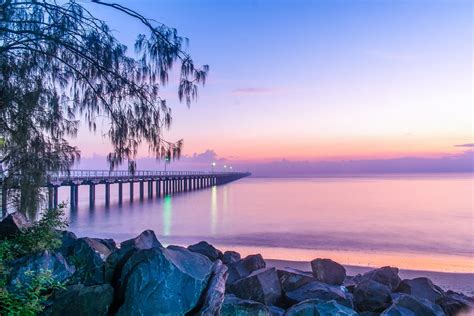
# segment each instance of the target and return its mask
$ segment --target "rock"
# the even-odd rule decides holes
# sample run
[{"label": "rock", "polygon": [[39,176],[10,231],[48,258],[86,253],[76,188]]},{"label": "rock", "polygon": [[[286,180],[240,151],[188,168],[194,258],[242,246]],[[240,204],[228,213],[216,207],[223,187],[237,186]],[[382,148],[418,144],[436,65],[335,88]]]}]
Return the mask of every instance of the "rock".
[{"label": "rock", "polygon": [[351,308],[348,307],[337,303],[337,302],[333,300],[328,302],[323,302],[316,305],[317,311],[318,311],[320,316],[352,316],[356,316],[359,314]]},{"label": "rock", "polygon": [[123,303],[118,311],[118,315],[159,315],[163,314],[174,315],[183,315],[192,311],[196,308],[200,299],[203,295],[212,272],[213,265],[207,257],[181,247],[171,246],[166,249],[159,247],[136,251],[127,261],[123,267],[120,282],[119,298]]},{"label": "rock", "polygon": [[284,292],[292,291],[308,283],[316,281],[316,280],[311,273],[304,272],[296,269],[288,268],[277,270],[277,272],[282,290]]},{"label": "rock", "polygon": [[75,278],[78,282],[87,285],[101,284],[105,282],[105,264],[106,260],[111,253],[110,245],[104,243],[99,240],[85,237],[77,239],[73,251],[73,260],[77,270]]},{"label": "rock", "polygon": [[57,252],[43,251],[42,253],[33,255],[26,256],[16,260],[11,263],[12,269],[10,276],[9,286],[14,287],[18,284],[27,284],[31,281],[32,277],[48,270],[51,274],[53,280],[61,283],[69,279],[76,271],[74,266],[68,264],[68,263],[64,258],[61,253]]},{"label": "rock", "polygon": [[444,297],[444,293],[442,289],[432,283],[430,279],[423,277],[419,277],[421,278],[417,278],[410,280],[402,280],[397,290],[397,291],[402,293],[409,294],[418,298],[427,299],[434,303],[438,300]]},{"label": "rock", "polygon": [[463,294],[455,292],[448,290],[443,297],[437,300],[436,303],[441,306],[441,307],[448,316],[461,315],[459,314],[465,313],[466,315],[474,310],[474,298],[471,298]]},{"label": "rock", "polygon": [[292,306],[286,311],[285,316],[319,316],[319,310],[318,312],[316,305],[324,301],[318,299],[309,299],[301,302]]},{"label": "rock", "polygon": [[346,306],[352,308],[353,306],[351,294],[346,292],[340,287],[330,285],[316,281],[312,282],[304,285],[294,290],[285,293],[285,301],[290,305],[296,304],[309,299],[318,299],[321,301],[327,301],[334,300],[338,303]]},{"label": "rock", "polygon": [[346,271],[344,267],[338,263],[333,261],[329,259],[321,259],[319,258],[312,261],[311,262],[312,271],[314,276],[318,281],[329,284],[336,285],[340,285],[343,283],[346,276]]},{"label": "rock", "polygon": [[110,252],[117,250],[116,244],[114,240],[113,239],[109,239],[91,238],[94,240],[102,244],[109,249]]},{"label": "rock", "polygon": [[397,289],[401,281],[400,277],[398,276],[399,268],[388,267],[383,267],[378,269],[372,270],[368,272],[363,274],[360,281],[368,280],[372,280],[387,286],[392,291]]},{"label": "rock", "polygon": [[288,316],[333,316],[331,315],[342,316],[347,315],[354,316],[358,315],[354,310],[348,307],[342,305],[333,300],[326,302],[324,302],[319,299],[309,299],[311,300],[306,300],[295,305],[288,309],[285,315]]},{"label": "rock", "polygon": [[77,236],[72,232],[68,231],[60,231],[59,233],[60,235],[61,245],[58,251],[63,254],[63,256],[67,257],[73,254],[73,252],[74,246],[77,240]]},{"label": "rock", "polygon": [[227,284],[231,284],[238,280],[251,274],[252,272],[266,267],[266,264],[263,258],[259,253],[255,255],[250,255],[234,263],[229,266],[229,274]]},{"label": "rock", "polygon": [[154,232],[151,230],[146,230],[136,237],[125,241],[120,244],[120,248],[110,254],[107,258],[105,268],[105,280],[115,286],[117,281],[120,277],[123,266],[133,253],[139,250],[150,249],[158,247],[161,248],[163,247],[156,237]]},{"label": "rock", "polygon": [[359,274],[355,276],[346,276],[346,277],[343,283],[343,286],[346,287],[349,292],[353,293],[354,290],[358,283],[360,283],[362,276],[363,275]]},{"label": "rock", "polygon": [[275,268],[264,268],[253,272],[249,275],[235,282],[228,287],[228,292],[233,294],[242,299],[247,299],[263,303],[267,305],[273,305],[281,298],[281,289],[277,273]]},{"label": "rock", "polygon": [[113,300],[113,289],[111,285],[107,284],[88,286],[80,284],[76,284],[61,289],[54,292],[48,303],[48,307],[43,311],[42,315],[60,316],[64,315],[73,316],[91,316],[108,315],[110,306]]},{"label": "rock", "polygon": [[228,274],[227,273],[228,269],[219,259],[215,261],[212,271],[212,275],[210,279],[207,287],[203,305],[196,315],[219,315],[220,310],[224,300],[225,290],[225,285]]},{"label": "rock", "polygon": [[269,311],[272,316],[281,316],[285,315],[285,310],[279,307],[272,305],[270,306],[268,306]]},{"label": "rock", "polygon": [[236,297],[232,295],[226,295],[222,306],[220,315],[223,316],[270,316],[272,315],[268,307],[263,304],[254,301],[248,300],[243,300]]},{"label": "rock", "polygon": [[237,252],[233,251],[225,251],[223,255],[222,262],[227,265],[231,264],[240,260],[241,259],[241,255]]},{"label": "rock", "polygon": [[441,316],[445,315],[442,309],[437,305],[426,299],[421,299],[405,294],[397,294],[394,298],[392,305],[381,314],[381,316],[407,316],[412,315],[435,316]]},{"label": "rock", "polygon": [[0,240],[10,238],[21,232],[26,230],[27,228],[31,227],[31,224],[23,214],[19,212],[15,212],[6,216],[0,223]]},{"label": "rock", "polygon": [[193,245],[188,246],[188,250],[199,253],[206,256],[207,257],[212,261],[223,258],[223,255],[221,251],[217,249],[213,246],[205,241],[202,241],[198,243]]},{"label": "rock", "polygon": [[144,230],[141,234],[134,238],[124,241],[120,245],[120,249],[125,250],[138,250],[149,249],[159,247],[163,247],[161,243],[157,239],[155,234],[153,230]]},{"label": "rock", "polygon": [[382,311],[389,306],[392,302],[391,292],[388,286],[372,280],[364,280],[355,287],[353,295],[354,297],[354,302],[357,308],[361,311],[381,312]]}]

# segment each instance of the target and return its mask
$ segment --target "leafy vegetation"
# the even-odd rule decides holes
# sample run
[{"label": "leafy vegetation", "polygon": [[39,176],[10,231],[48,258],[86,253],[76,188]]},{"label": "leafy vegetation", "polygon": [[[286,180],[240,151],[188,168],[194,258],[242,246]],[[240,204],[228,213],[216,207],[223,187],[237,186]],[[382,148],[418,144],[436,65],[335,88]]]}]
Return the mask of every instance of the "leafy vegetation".
[{"label": "leafy vegetation", "polygon": [[61,240],[59,239],[57,230],[64,230],[68,225],[67,221],[63,218],[65,217],[64,211],[65,205],[61,203],[57,208],[49,209],[44,212],[39,220],[33,223],[33,225],[24,232],[18,235],[10,241],[13,256],[18,257],[33,253],[37,253],[46,250],[53,250],[61,246]]},{"label": "leafy vegetation", "polygon": [[60,205],[57,209],[51,209],[44,212],[40,219],[25,231],[10,239],[0,240],[0,315],[35,315],[43,310],[45,302],[53,289],[61,288],[61,284],[55,281],[49,270],[31,271],[27,272],[30,282],[26,284],[18,284],[14,287],[8,285],[9,277],[11,269],[9,263],[13,260],[23,256],[40,252],[44,250],[52,250],[57,248],[61,245],[57,229],[63,229],[67,227],[67,223],[64,218],[64,205]]},{"label": "leafy vegetation", "polygon": [[61,288],[62,286],[52,278],[51,272],[46,270],[47,271],[40,271],[31,276],[31,283],[17,286],[12,290],[6,289],[5,279],[0,280],[0,315],[36,315],[44,309],[44,304],[48,298],[48,294],[54,289]]},{"label": "leafy vegetation", "polygon": [[136,169],[134,160],[139,145],[145,142],[156,158],[180,157],[182,141],[169,142],[163,138],[163,130],[169,128],[171,123],[171,109],[161,94],[161,86],[168,84],[168,74],[176,63],[180,71],[177,95],[188,104],[197,97],[199,84],[204,84],[208,71],[208,66],[196,67],[190,56],[185,50],[186,39],[178,35],[176,30],[143,16],[136,12],[121,5],[98,0],[93,0],[90,6],[104,6],[143,25],[149,34],[138,34],[135,44],[135,53],[129,53],[126,46],[119,42],[105,22],[97,18],[85,7],[74,0],[65,1],[43,0],[0,0],[0,102],[0,137],[5,144],[0,149],[0,162],[6,175],[4,183],[9,189],[10,199],[16,202],[18,209],[25,213],[36,211],[44,191],[40,188],[44,185],[49,171],[67,171],[80,156],[80,148],[70,145],[67,139],[77,135],[80,119],[85,120],[91,130],[95,132],[97,120],[105,118],[103,134],[108,135],[114,149],[108,156],[111,169],[127,161],[131,170]]}]

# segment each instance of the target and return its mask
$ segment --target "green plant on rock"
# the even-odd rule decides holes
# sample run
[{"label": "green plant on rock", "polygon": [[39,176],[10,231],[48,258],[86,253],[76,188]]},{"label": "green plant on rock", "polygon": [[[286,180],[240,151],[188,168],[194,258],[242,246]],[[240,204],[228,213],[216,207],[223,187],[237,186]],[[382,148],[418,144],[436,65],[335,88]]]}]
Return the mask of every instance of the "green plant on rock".
[{"label": "green plant on rock", "polygon": [[30,271],[26,273],[32,275],[31,283],[18,285],[12,290],[7,289],[4,278],[0,283],[0,315],[36,315],[44,309],[44,304],[52,291],[55,289],[62,288],[62,285],[52,277],[51,271],[47,270],[41,270],[37,272]]},{"label": "green plant on rock", "polygon": [[65,205],[61,203],[57,208],[49,209],[44,212],[39,220],[34,223],[31,227],[11,240],[13,253],[17,258],[28,254],[40,252],[44,250],[54,250],[61,246],[61,241],[58,235],[58,230],[62,230],[68,228],[68,223],[64,218],[65,216],[64,211]]},{"label": "green plant on rock", "polygon": [[39,220],[34,223],[30,228],[10,239],[0,240],[0,315],[20,315],[18,316],[36,315],[44,309],[44,304],[53,290],[63,287],[60,283],[54,280],[50,270],[29,271],[25,273],[29,278],[30,282],[22,284],[18,284],[14,287],[8,286],[8,283],[11,270],[9,263],[13,260],[26,255],[32,254],[46,250],[53,250],[59,247],[61,243],[58,232],[59,229],[63,229],[67,227],[67,223],[64,217],[64,204],[62,204],[56,209],[49,209],[44,212]]}]

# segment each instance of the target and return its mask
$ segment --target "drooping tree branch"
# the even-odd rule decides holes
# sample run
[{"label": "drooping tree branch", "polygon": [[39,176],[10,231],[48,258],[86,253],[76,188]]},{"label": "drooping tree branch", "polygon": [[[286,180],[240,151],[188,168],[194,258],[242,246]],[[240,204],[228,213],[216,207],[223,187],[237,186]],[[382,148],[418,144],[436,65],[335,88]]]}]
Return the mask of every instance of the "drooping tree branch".
[{"label": "drooping tree branch", "polygon": [[[163,130],[169,128],[171,121],[171,109],[160,95],[160,87],[168,83],[168,74],[175,64],[179,64],[180,76],[177,96],[189,106],[192,100],[197,98],[198,86],[205,84],[209,66],[195,67],[190,55],[182,47],[186,40],[178,35],[176,30],[146,17],[122,5],[99,0],[92,0],[94,4],[104,6],[134,19],[146,27],[148,34],[139,34],[135,43],[135,54],[129,54],[126,47],[117,40],[105,22],[97,18],[89,11],[74,0],[59,4],[53,0],[7,0],[0,3],[0,136],[4,141],[0,156],[4,169],[29,185],[38,188],[49,170],[68,170],[74,161],[79,158],[79,149],[69,145],[65,138],[76,135],[79,118],[84,118],[92,130],[96,130],[96,117],[106,116],[110,122],[107,133],[114,150],[108,155],[110,167],[114,168],[126,161],[133,169],[138,147],[144,142],[148,144],[150,151],[158,158],[177,158],[181,152],[182,140],[171,142],[163,138]],[[44,157],[37,160],[39,172],[27,171],[30,167],[34,169],[26,155]]]}]

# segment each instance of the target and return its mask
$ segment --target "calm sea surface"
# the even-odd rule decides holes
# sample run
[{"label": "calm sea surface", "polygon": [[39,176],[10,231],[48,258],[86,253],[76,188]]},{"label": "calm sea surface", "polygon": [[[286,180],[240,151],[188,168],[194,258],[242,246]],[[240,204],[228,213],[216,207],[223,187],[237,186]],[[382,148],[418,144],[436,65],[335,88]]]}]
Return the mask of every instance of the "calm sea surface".
[{"label": "calm sea surface", "polygon": [[[474,272],[474,205],[474,176],[465,174],[434,175],[411,175],[321,178],[246,178],[226,185],[149,200],[139,201],[137,183],[135,190],[135,199],[132,204],[128,200],[128,185],[124,185],[124,203],[119,207],[116,186],[111,185],[111,207],[105,208],[103,186],[97,186],[96,197],[96,206],[92,211],[88,205],[88,186],[81,186],[79,194],[79,210],[68,213],[71,228],[78,236],[108,237],[121,241],[135,236],[146,229],[153,229],[162,243],[187,245],[204,239],[223,249],[234,249],[244,254],[261,253],[267,258],[295,260],[308,260],[318,257],[328,257],[345,264],[378,266],[390,264],[402,268],[441,271]],[[60,199],[69,200],[69,188],[60,188]]]}]

